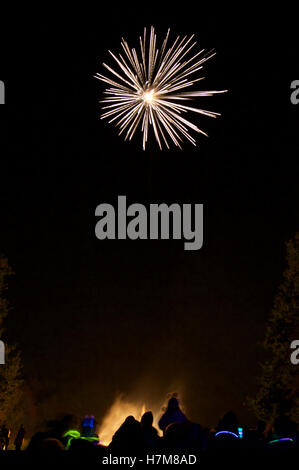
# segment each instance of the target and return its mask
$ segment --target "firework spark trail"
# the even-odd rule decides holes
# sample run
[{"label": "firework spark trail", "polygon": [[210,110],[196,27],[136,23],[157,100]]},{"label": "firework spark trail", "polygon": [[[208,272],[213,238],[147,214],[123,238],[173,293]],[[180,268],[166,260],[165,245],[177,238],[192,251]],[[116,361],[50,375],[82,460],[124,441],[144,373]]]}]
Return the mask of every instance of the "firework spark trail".
[{"label": "firework spark trail", "polygon": [[207,53],[203,49],[187,58],[198,42],[193,41],[194,35],[176,38],[171,46],[167,49],[170,32],[169,28],[162,45],[161,50],[157,49],[155,29],[152,25],[150,33],[149,43],[147,49],[147,32],[145,27],[143,38],[139,37],[141,60],[135,48],[131,49],[126,41],[122,39],[121,44],[124,55],[120,54],[117,56],[110,51],[109,52],[119,68],[117,71],[105,63],[102,65],[111,73],[112,79],[98,73],[94,77],[111,86],[104,91],[105,96],[100,103],[104,104],[101,119],[109,118],[109,123],[114,123],[119,129],[119,135],[126,132],[125,139],[131,139],[140,126],[143,137],[143,149],[145,149],[149,133],[149,126],[153,127],[154,134],[160,148],[162,150],[162,141],[169,149],[169,140],[180,148],[184,137],[196,146],[196,140],[189,132],[189,129],[201,134],[208,135],[190,121],[182,116],[183,113],[192,112],[211,117],[218,117],[219,113],[185,105],[183,101],[189,101],[195,98],[226,92],[228,90],[216,91],[185,91],[192,86],[205,77],[192,78],[191,76],[203,68],[204,63],[216,54],[212,51]]}]

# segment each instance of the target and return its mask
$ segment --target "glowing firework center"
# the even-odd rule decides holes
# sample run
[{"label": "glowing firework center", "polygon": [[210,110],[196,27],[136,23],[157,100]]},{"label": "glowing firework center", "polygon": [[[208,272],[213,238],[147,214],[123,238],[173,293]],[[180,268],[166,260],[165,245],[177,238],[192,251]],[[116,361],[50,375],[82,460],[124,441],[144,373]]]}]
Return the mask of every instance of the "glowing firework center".
[{"label": "glowing firework center", "polygon": [[155,93],[154,89],[149,89],[143,92],[142,98],[147,105],[152,105],[155,100]]},{"label": "glowing firework center", "polygon": [[164,143],[168,149],[170,141],[180,148],[184,138],[196,146],[196,139],[191,135],[190,130],[201,134],[208,135],[182,114],[191,112],[211,117],[218,117],[219,113],[209,111],[196,107],[187,106],[184,102],[200,97],[226,92],[228,90],[216,91],[191,91],[192,85],[205,77],[196,77],[196,73],[203,68],[203,63],[216,54],[203,50],[193,52],[197,42],[193,40],[194,36],[181,38],[178,36],[170,47],[168,47],[169,29],[160,49],[157,48],[155,31],[152,26],[148,43],[145,27],[143,39],[140,36],[140,55],[138,56],[135,48],[131,49],[123,38],[121,43],[124,53],[116,55],[109,51],[117,66],[116,70],[110,66],[104,63],[104,67],[110,72],[111,78],[98,73],[94,76],[111,87],[105,89],[102,104],[103,113],[100,119],[107,119],[119,129],[119,135],[125,133],[125,139],[131,140],[136,131],[140,128],[143,135],[143,148],[144,150],[148,139],[149,126],[152,126],[157,143],[161,150]]}]

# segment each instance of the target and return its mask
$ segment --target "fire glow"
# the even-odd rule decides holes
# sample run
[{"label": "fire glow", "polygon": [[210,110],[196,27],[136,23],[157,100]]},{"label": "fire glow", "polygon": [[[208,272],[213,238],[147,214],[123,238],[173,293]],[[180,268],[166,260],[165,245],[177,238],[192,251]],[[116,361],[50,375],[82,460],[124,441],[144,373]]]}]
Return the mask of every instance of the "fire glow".
[{"label": "fire glow", "polygon": [[128,416],[133,416],[136,420],[140,421],[143,414],[147,411],[152,411],[154,415],[154,425],[160,434],[158,426],[158,421],[161,414],[161,406],[153,407],[147,410],[146,404],[141,402],[127,400],[119,396],[115,400],[111,407],[105,415],[101,424],[99,427],[98,432],[100,439],[100,443],[105,446],[109,445],[111,441],[113,436],[118,429]]}]

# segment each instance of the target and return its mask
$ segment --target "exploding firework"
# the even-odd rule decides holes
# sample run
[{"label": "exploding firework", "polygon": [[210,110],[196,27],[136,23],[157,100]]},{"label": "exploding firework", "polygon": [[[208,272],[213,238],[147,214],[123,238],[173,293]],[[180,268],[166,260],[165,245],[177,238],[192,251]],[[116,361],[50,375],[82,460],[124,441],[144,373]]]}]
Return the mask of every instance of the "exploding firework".
[{"label": "exploding firework", "polygon": [[182,115],[188,112],[192,112],[211,117],[218,117],[219,113],[188,106],[184,103],[198,97],[209,96],[228,91],[194,91],[190,88],[205,77],[196,77],[196,73],[202,69],[203,63],[216,54],[212,51],[207,53],[204,49],[194,53],[194,48],[198,42],[193,40],[194,36],[177,37],[169,48],[168,46],[170,30],[169,29],[160,49],[158,50],[155,29],[151,27],[149,42],[147,38],[147,32],[145,27],[143,38],[140,37],[140,56],[135,48],[130,49],[127,42],[123,38],[121,43],[124,53],[117,55],[109,51],[117,66],[116,70],[104,63],[104,67],[111,73],[112,77],[110,78],[98,73],[95,77],[111,86],[105,89],[102,109],[103,109],[102,119],[108,118],[110,123],[114,123],[119,129],[119,135],[125,133],[125,140],[131,140],[136,131],[140,128],[143,135],[143,149],[145,149],[149,133],[149,127],[152,126],[156,140],[161,150],[163,142],[168,149],[170,141],[180,148],[184,138],[196,146],[196,139],[190,134],[190,130],[201,134],[208,135]]}]

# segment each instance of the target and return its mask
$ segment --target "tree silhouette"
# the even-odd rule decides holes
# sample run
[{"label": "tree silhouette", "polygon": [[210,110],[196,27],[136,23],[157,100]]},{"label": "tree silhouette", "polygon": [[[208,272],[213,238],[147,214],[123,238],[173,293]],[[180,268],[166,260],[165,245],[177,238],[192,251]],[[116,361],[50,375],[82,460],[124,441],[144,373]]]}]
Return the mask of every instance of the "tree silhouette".
[{"label": "tree silhouette", "polygon": [[270,316],[267,323],[264,345],[265,350],[269,353],[270,357],[262,366],[263,371],[260,380],[258,393],[255,398],[249,400],[249,405],[257,417],[266,421],[271,422],[279,415],[286,415],[298,422],[299,415],[299,367],[292,364],[290,359],[291,351],[290,346],[292,341],[299,338],[299,306],[298,302],[299,298],[299,232],[297,232],[294,238],[286,243],[287,251],[286,259],[287,261],[287,267],[283,276],[283,281],[274,300],[274,305]]}]

